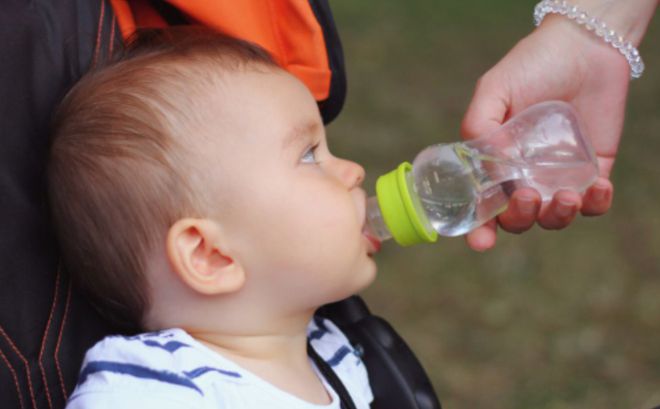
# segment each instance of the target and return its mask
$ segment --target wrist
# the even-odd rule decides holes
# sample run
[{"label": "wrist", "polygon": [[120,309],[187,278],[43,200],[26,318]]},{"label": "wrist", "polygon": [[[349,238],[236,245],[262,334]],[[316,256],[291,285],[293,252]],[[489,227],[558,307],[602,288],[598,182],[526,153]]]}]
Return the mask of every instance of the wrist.
[{"label": "wrist", "polygon": [[591,16],[603,21],[612,29],[624,37],[636,47],[641,43],[647,28],[658,4],[658,0],[626,0],[623,2],[620,0],[570,0],[571,4],[577,6],[586,12]]},{"label": "wrist", "polygon": [[[573,22],[589,31],[593,31],[596,36],[601,38],[606,43],[623,55],[629,64],[631,79],[638,78],[641,76],[644,70],[644,64],[638,51],[630,39],[623,36],[604,21],[576,5],[576,1],[558,0],[543,0],[536,5],[534,12],[534,21],[537,26],[542,23],[546,15],[551,14],[559,14],[566,17]],[[603,0],[599,5],[604,7],[607,2]],[[632,1],[645,2],[650,0],[630,0]],[[619,23],[623,20],[617,20]],[[653,0],[656,4],[657,0]]]}]

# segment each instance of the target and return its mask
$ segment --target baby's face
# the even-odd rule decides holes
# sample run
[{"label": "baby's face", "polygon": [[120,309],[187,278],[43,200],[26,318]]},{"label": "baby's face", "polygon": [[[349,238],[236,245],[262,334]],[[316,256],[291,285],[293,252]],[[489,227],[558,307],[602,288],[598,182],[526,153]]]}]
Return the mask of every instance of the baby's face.
[{"label": "baby's face", "polygon": [[359,164],[333,156],[328,149],[324,127],[315,101],[305,86],[289,74],[279,71],[232,73],[220,90],[222,100],[207,131],[211,140],[217,133],[217,143],[211,143],[206,153],[213,164],[210,170],[219,184],[217,218],[227,238],[227,251],[232,252],[247,274],[246,286],[260,297],[257,302],[287,309],[309,308],[347,297],[366,287],[375,278],[376,266],[371,257],[373,246],[362,233],[365,220],[365,193],[360,187],[365,172]]}]

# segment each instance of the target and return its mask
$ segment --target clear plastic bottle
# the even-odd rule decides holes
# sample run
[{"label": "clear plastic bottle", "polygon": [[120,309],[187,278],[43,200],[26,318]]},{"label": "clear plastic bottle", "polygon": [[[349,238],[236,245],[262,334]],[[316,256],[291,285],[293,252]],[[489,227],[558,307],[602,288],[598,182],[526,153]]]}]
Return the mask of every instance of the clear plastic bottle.
[{"label": "clear plastic bottle", "polygon": [[550,200],[556,191],[566,189],[582,192],[594,182],[598,174],[597,161],[592,148],[581,130],[578,119],[571,105],[558,101],[548,101],[530,107],[516,115],[491,134],[467,142],[433,145],[420,152],[411,164],[404,162],[395,170],[379,178],[376,188],[378,195],[367,200],[367,234],[382,241],[392,237],[401,245],[435,241],[438,235],[455,236],[464,234],[481,225],[506,209],[510,195],[515,189],[524,186],[536,189],[545,201]]}]

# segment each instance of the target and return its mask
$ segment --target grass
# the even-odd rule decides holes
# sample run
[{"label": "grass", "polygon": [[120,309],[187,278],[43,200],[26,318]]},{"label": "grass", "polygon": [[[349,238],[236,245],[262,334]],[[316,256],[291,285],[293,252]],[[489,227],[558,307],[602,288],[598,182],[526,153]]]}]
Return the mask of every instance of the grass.
[{"label": "grass", "polygon": [[[469,250],[462,239],[442,239],[436,244],[404,249],[387,242],[378,258],[380,279],[364,295],[373,310],[390,321],[409,342],[425,366],[445,408],[536,409],[612,408],[647,409],[660,404],[660,251],[660,114],[660,19],[656,18],[641,49],[648,68],[642,79],[632,83],[623,140],[613,178],[616,193],[613,209],[605,216],[593,219],[581,218],[560,233],[535,229],[521,236],[501,234],[496,249],[481,255]],[[534,2],[507,0],[468,0],[457,2],[431,0],[363,2],[336,0],[332,3],[347,59],[349,95],[343,114],[328,130],[334,153],[363,163],[367,170],[366,188],[372,192],[376,177],[430,144],[458,140],[459,124],[477,78],[532,28],[531,15]]]}]

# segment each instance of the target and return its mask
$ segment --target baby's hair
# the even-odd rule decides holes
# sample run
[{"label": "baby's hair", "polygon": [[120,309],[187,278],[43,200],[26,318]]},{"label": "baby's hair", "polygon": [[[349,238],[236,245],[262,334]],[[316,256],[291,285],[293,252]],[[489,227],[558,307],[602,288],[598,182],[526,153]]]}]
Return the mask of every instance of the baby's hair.
[{"label": "baby's hair", "polygon": [[102,315],[119,328],[128,331],[139,330],[150,304],[146,272],[148,257],[162,246],[169,227],[181,217],[200,217],[207,213],[209,203],[204,197],[200,173],[187,155],[188,148],[209,116],[207,106],[212,91],[216,93],[226,74],[243,70],[271,70],[277,67],[269,55],[256,45],[219,34],[203,28],[191,26],[138,31],[118,58],[84,76],[66,96],[54,116],[50,154],[47,172],[49,200],[65,266],[86,296]]}]

